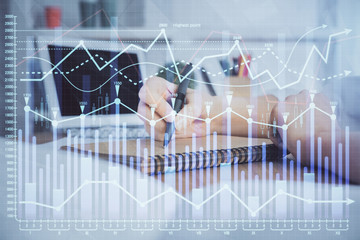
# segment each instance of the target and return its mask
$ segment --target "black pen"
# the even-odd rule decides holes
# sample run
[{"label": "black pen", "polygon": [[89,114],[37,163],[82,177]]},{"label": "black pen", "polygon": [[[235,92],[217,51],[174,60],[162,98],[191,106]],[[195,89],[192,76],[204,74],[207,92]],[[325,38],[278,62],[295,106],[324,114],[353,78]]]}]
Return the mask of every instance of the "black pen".
[{"label": "black pen", "polygon": [[207,73],[204,67],[202,67],[201,70],[202,77],[204,82],[205,82],[211,96],[216,96],[216,93],[212,85],[208,75],[207,74]]},{"label": "black pen", "polygon": [[[177,114],[181,109],[185,101],[186,94],[189,83],[189,78],[184,78],[178,87],[177,94],[174,104],[173,109],[176,113]],[[167,146],[175,130],[175,123],[173,122],[167,122],[166,124],[166,128],[164,140],[164,146]],[[186,76],[190,70],[191,70],[192,66],[190,63],[188,66],[187,64],[185,68],[182,72],[182,76]],[[167,139],[166,137],[166,133],[168,137]]]}]

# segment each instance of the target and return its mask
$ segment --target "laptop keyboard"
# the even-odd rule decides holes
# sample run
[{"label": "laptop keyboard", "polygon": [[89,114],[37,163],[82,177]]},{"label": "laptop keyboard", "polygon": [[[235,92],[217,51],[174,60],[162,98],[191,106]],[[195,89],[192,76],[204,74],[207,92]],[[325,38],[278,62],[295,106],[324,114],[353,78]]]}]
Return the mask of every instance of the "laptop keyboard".
[{"label": "laptop keyboard", "polygon": [[[97,129],[99,133],[99,140],[108,140],[110,134],[115,140],[116,136],[116,127],[114,126],[102,126],[104,127],[90,128],[85,128],[85,138],[90,139],[95,139],[95,133]],[[128,139],[145,138],[149,137],[148,133],[146,132],[144,127],[142,126],[130,126],[132,127],[127,126],[126,130],[126,138]],[[82,138],[81,133],[81,129],[79,128],[71,128],[71,135],[75,137],[76,136],[80,138]],[[123,131],[124,131],[122,127],[119,127],[119,138],[122,139],[123,137]]]}]

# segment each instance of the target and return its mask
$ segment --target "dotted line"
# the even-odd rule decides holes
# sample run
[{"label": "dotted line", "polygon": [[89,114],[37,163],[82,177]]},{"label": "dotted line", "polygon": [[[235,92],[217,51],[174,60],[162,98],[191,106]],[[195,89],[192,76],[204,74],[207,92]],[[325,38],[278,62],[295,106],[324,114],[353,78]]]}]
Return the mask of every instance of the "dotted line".
[{"label": "dotted line", "polygon": [[[206,40],[208,41],[200,40],[172,40],[168,42],[188,43],[204,43],[202,42],[211,43],[234,43],[234,40]],[[111,42],[115,43],[119,43],[121,42],[118,40],[85,40],[85,42],[102,43],[107,43]],[[125,41],[120,41],[123,43],[135,43],[133,42],[142,43],[151,43],[154,41],[152,40],[123,40]],[[20,40],[16,42],[23,43],[38,43],[42,42],[47,43],[50,41],[42,40]],[[61,40],[61,42],[79,42],[79,40]],[[166,41],[164,40],[158,40],[155,42],[166,43]],[[266,49],[265,47],[261,50],[265,50]]]},{"label": "dotted line", "polygon": [[[89,59],[86,60],[70,70],[71,71],[63,72],[54,71],[51,73],[58,74],[65,74],[67,75],[73,72],[81,66],[85,65],[85,63],[87,63],[91,60]],[[129,77],[125,75],[115,67],[111,64],[108,65],[112,68],[130,82],[134,84],[135,85],[139,84],[135,82],[132,79],[128,78]],[[22,72],[22,74],[47,74],[47,72]],[[108,61],[105,60],[97,54],[95,54],[95,57],[97,57],[101,60],[105,62],[107,65]],[[138,82],[140,83],[143,81],[141,80]]]},{"label": "dotted line", "polygon": [[[128,78],[128,76],[124,74],[111,64],[108,65],[121,75],[130,82],[134,84],[135,85],[142,83],[144,81],[148,80],[148,79],[158,75],[166,70],[167,71],[175,67],[173,63],[171,66],[161,70],[146,78],[142,80],[139,80],[138,83],[133,81],[132,79]],[[207,74],[214,76],[223,74],[224,73],[228,71],[233,71],[231,70],[236,69],[240,66],[245,64],[243,61],[240,65],[238,64],[234,65],[234,66],[219,72],[216,74],[209,71],[207,71]],[[86,63],[88,63],[90,59],[88,59],[78,65],[74,68],[69,71],[65,72],[57,72],[59,71],[52,72],[55,74],[65,74],[67,75],[73,72],[81,66],[82,66]],[[47,72],[22,72],[22,74],[47,74]],[[256,59],[260,59],[268,52],[264,51],[260,56],[255,57],[250,61],[256,61]],[[194,66],[189,62],[185,62],[187,61],[183,60],[174,64],[178,65],[181,63],[185,63],[187,65],[191,65],[194,69]],[[103,60],[106,64],[109,63],[97,54],[95,54],[95,57],[98,57],[102,62]],[[198,66],[197,69],[206,72]],[[247,63],[251,62],[247,59]]]},{"label": "dotted line", "polygon": [[[168,71],[181,63],[185,63],[186,65],[190,65],[194,68],[195,67],[191,63],[184,60],[179,61],[181,62],[177,62],[169,67],[167,67],[137,82],[134,81],[126,75],[124,74],[111,64],[108,65],[121,75],[131,83],[135,85],[139,84],[155,76],[157,76],[165,71]],[[288,72],[295,74],[301,74],[296,71],[289,68],[287,66],[275,53],[268,48],[267,51],[265,51],[260,55],[251,59],[251,62],[261,59],[264,56],[269,52],[281,63]],[[224,70],[217,73],[213,73],[209,71],[206,71],[200,67],[196,67],[197,69],[207,73],[209,75],[216,77],[217,75],[221,75],[226,72],[231,71],[240,67],[240,66],[245,64],[243,61],[241,64],[237,64],[229,68]],[[323,78],[316,77],[305,74],[304,76],[308,78],[313,79],[325,81],[333,78],[341,77],[345,74],[341,73],[335,75]],[[69,71],[65,72],[59,72],[55,71],[54,74],[69,74],[73,72],[81,66],[82,66],[86,63],[88,63],[90,59],[89,58]],[[47,74],[47,72],[22,72],[22,74]],[[94,55],[97,57],[102,61],[104,61],[106,64],[109,63],[97,54]],[[250,63],[250,60],[247,60],[247,63]]]},{"label": "dotted line", "polygon": [[[196,48],[172,48],[171,50],[177,51],[202,50],[210,51],[214,50],[221,51],[226,51],[230,49],[226,48],[217,48],[213,47],[215,48],[200,48],[202,49]],[[125,49],[123,48],[110,48],[112,47],[106,48],[93,48],[89,47],[88,50],[100,50],[107,51],[111,50],[116,51],[121,51]],[[73,48],[67,48],[62,47],[60,48],[46,48],[46,50],[66,50],[70,51],[75,49]],[[30,50],[35,51],[40,50],[44,50],[44,48],[17,48],[18,51],[23,50]],[[160,51],[165,51],[169,49],[167,48],[151,48],[151,50]],[[255,48],[251,49],[246,49],[249,50],[253,50],[251,51],[258,50],[260,51],[265,49],[262,48]],[[138,48],[130,47],[129,50],[135,50]],[[83,51],[83,49],[82,48],[78,48],[77,51]]]}]

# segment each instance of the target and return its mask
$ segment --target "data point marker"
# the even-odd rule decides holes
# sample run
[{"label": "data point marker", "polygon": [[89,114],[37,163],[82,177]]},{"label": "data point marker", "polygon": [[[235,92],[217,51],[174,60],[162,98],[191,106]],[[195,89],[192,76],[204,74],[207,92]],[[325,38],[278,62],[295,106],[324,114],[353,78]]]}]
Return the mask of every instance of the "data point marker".
[{"label": "data point marker", "polygon": [[57,116],[57,112],[58,114],[57,110],[53,110],[52,112],[53,114],[53,118],[56,118]]},{"label": "data point marker", "polygon": [[55,120],[54,120],[51,122],[53,127],[57,127],[58,126],[58,122]]},{"label": "data point marker", "polygon": [[289,112],[285,112],[282,114],[283,116],[284,123],[288,122],[287,121],[288,115],[289,117]]},{"label": "data point marker", "polygon": [[210,111],[210,107],[212,107],[208,104],[207,106],[206,104],[206,112],[208,117],[209,117]]},{"label": "data point marker", "polygon": [[153,120],[154,118],[155,108],[153,107],[151,107],[151,116]]},{"label": "data point marker", "polygon": [[252,108],[248,108],[248,113],[250,118],[251,117],[253,109]]},{"label": "data point marker", "polygon": [[172,108],[174,108],[174,106],[176,98],[174,97],[171,98]]},{"label": "data point marker", "polygon": [[231,105],[232,97],[232,95],[227,95],[226,97],[228,105],[229,107]]},{"label": "data point marker", "polygon": [[28,95],[27,97],[26,95],[24,98],[26,105],[28,105],[29,99]]},{"label": "data point marker", "polygon": [[115,85],[115,88],[117,96],[119,96],[119,93],[120,85]]},{"label": "data point marker", "polygon": [[333,115],[335,113],[336,107],[337,106],[333,105],[331,107]]}]

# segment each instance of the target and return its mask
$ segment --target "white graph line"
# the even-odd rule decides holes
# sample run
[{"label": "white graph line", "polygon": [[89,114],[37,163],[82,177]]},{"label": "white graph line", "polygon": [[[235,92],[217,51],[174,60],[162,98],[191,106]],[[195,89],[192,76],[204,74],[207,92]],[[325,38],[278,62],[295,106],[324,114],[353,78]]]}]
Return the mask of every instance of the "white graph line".
[{"label": "white graph line", "polygon": [[30,109],[29,108],[29,112],[31,112],[36,115],[48,121],[52,122],[53,120],[48,118],[45,116],[44,116],[37,112]]},{"label": "white graph line", "polygon": [[311,108],[310,105],[309,107],[296,117],[290,122],[287,124],[290,125],[292,124],[299,119],[301,117],[307,113]]},{"label": "white graph line", "polygon": [[[253,124],[260,125],[277,128],[281,128],[283,129],[288,127],[298,120],[301,117],[305,114],[311,109],[313,108],[331,118],[337,115],[327,113],[327,112],[317,107],[313,102],[310,106],[288,123],[281,126],[279,125],[266,123],[264,122],[253,121],[252,118],[248,118],[236,112],[231,109],[228,109],[220,113],[209,119],[210,122],[219,117],[225,114],[230,110],[233,114]],[[84,116],[87,116],[96,112],[102,109],[110,106],[117,103],[118,99],[115,100],[115,101],[104,106],[94,110],[91,112],[84,114],[72,118],[56,121],[58,120],[53,120],[33,110],[27,105],[23,110],[31,112],[44,119],[50,121],[54,125],[67,121],[75,120],[80,118]],[[175,114],[173,112],[157,120],[149,119],[132,109],[125,104],[120,101],[118,103],[128,109],[132,112],[137,115],[141,118],[150,123],[154,122],[154,124]],[[188,115],[181,114],[177,114],[177,116],[183,117],[200,121],[206,122],[208,120],[205,118],[200,118]]]},{"label": "white graph line", "polygon": [[[227,53],[223,54],[214,55],[210,56],[206,56],[199,61],[194,67],[194,69],[200,66],[203,61],[207,59],[222,57],[229,56],[236,47],[239,51],[242,58],[242,59],[246,59],[246,57],[243,53],[238,40],[235,40],[234,44]],[[266,70],[259,74],[255,76],[253,75],[251,70],[247,62],[245,60],[245,66],[248,70],[251,79],[254,80],[258,78],[266,73],[270,76],[271,79],[265,81],[264,83],[268,81],[273,80],[278,88],[281,89],[275,78],[283,72],[285,68],[285,66],[280,70],[278,74],[274,76],[271,74],[269,70]],[[307,35],[312,32],[322,28],[326,28],[327,26],[328,25],[324,25],[317,27],[310,30],[301,36],[294,45],[285,65],[288,63],[298,43]],[[185,75],[184,79],[191,74],[192,71],[190,71]],[[329,39],[332,38],[330,34]]]},{"label": "white graph line", "polygon": [[[223,111],[223,112],[218,114],[210,119],[210,121],[211,121],[225,114],[226,112],[227,114],[227,110]],[[242,115],[237,114],[240,116]],[[204,120],[206,121],[205,118]]]},{"label": "white graph line", "polygon": [[[270,203],[279,196],[285,193],[282,191],[280,191],[278,192],[265,202],[259,207],[259,208],[252,212],[252,214],[255,214],[263,208]],[[301,200],[300,198],[299,200]]]},{"label": "white graph line", "polygon": [[[232,111],[232,113],[243,119],[247,121],[249,119],[239,114],[234,111]],[[211,120],[213,120],[212,118]],[[254,123],[256,123],[255,121]]]},{"label": "white graph line", "polygon": [[191,205],[197,209],[199,209],[213,198],[220,194],[224,191],[228,191],[235,199],[247,209],[250,213],[254,215],[260,211],[270,203],[280,196],[285,196],[296,199],[311,204],[337,203],[341,203],[349,205],[355,202],[354,200],[348,198],[344,200],[322,200],[306,199],[286,192],[282,190],[280,190],[274,195],[260,206],[256,209],[251,209],[235,192],[230,189],[228,185],[225,185],[218,190],[203,201],[197,204],[186,198],[171,188],[145,201],[140,200],[115,181],[89,181],[87,180],[81,185],[60,204],[56,206],[41,203],[33,201],[20,201],[19,204],[30,204],[59,211],[77,194],[85,187],[88,185],[99,184],[105,184],[112,185],[118,188],[122,191],[133,200],[142,207],[145,207],[152,202],[168,194],[172,194],[177,197]]},{"label": "white graph line", "polygon": [[330,114],[315,106],[314,109],[315,109],[319,111],[329,117],[331,117],[331,115]]},{"label": "white graph line", "polygon": [[[312,56],[314,52],[317,52],[321,59],[326,63],[327,63],[328,59],[331,42],[331,39],[336,36],[343,34],[348,34],[352,31],[349,29],[345,29],[344,31],[337,33],[329,35],[327,49],[326,54],[324,57],[318,48],[314,45],[312,47],[303,67],[297,80],[291,83],[281,86],[279,84],[276,80],[276,77],[280,75],[285,69],[285,67],[276,75],[274,76],[269,70],[265,70],[262,72],[254,76],[248,65],[245,61],[245,65],[248,70],[251,79],[253,80],[258,78],[265,74],[269,75],[270,79],[262,82],[264,83],[268,81],[272,80],[277,87],[281,90],[296,84],[301,81],[303,75]],[[237,46],[239,51],[240,51],[241,56],[244,57],[244,55],[240,46],[238,42],[237,41]],[[286,63],[285,66],[287,65]]]},{"label": "white graph line", "polygon": [[146,117],[140,114],[134,110],[129,107],[125,104],[120,101],[120,104],[135,114],[141,118],[142,118],[147,121],[150,122],[151,120],[146,118]]},{"label": "white graph line", "polygon": [[276,125],[262,122],[254,121],[253,122],[254,124],[266,126],[276,128],[281,128],[281,126]]},{"label": "white graph line", "polygon": [[[24,111],[27,111],[32,113],[50,122],[54,125],[60,124],[64,122],[80,119],[85,116],[87,116],[97,112],[103,109],[112,105],[117,104],[116,99],[115,101],[99,108],[85,114],[82,114],[74,117],[61,120],[59,120],[51,119],[33,110],[28,106],[26,106],[24,107]],[[144,116],[135,111],[120,101],[119,100],[119,104],[125,107],[131,111],[138,116],[149,122],[151,121]]]},{"label": "white graph line", "polygon": [[89,115],[90,115],[97,112],[98,111],[108,107],[114,104],[116,104],[116,102],[111,102],[113,103],[110,103],[101,107],[99,107],[99,108],[92,111],[86,114]]},{"label": "white graph line", "polygon": [[[186,78],[206,60],[209,59],[222,57],[229,56],[234,49],[238,49],[243,59],[246,59],[241,48],[238,40],[235,40],[234,44],[227,53],[212,55],[203,57],[185,76],[181,77],[174,58],[166,33],[164,29],[162,29],[158,36],[154,40],[147,48],[143,48],[134,44],[130,44],[119,53],[101,67],[98,64],[87,48],[82,40],[79,43],[75,48],[71,51],[60,61],[54,66],[52,70],[39,79],[19,79],[22,81],[42,81],[55,69],[63,62],[75,51],[79,48],[82,47],[86,52],[89,56],[91,60],[100,71],[113,62],[113,61],[132,47],[144,52],[148,52],[158,40],[162,36],[164,37],[172,62],[175,66],[176,74],[180,82]],[[269,81],[273,81],[276,86],[280,89],[284,89],[300,82],[313,53],[316,52],[325,63],[327,63],[331,44],[331,38],[344,34],[348,34],[353,30],[349,29],[345,29],[344,31],[336,33],[329,35],[327,49],[325,56],[323,56],[319,49],[314,45],[313,45],[306,61],[303,67],[297,80],[291,83],[282,86],[276,81],[276,77],[280,75],[285,69],[290,60],[293,53],[297,45],[305,36],[314,31],[322,28],[326,28],[328,25],[323,25],[310,30],[301,36],[294,45],[284,66],[275,76],[267,69],[260,73],[256,75],[253,74],[247,62],[245,60],[245,66],[248,70],[250,78],[254,80],[266,74],[271,78],[262,82],[263,84]]]},{"label": "white graph line", "polygon": [[[65,74],[67,75],[73,72],[77,69],[81,69],[79,68],[86,65],[84,64],[87,63],[92,59],[89,58],[79,64],[70,70],[65,72],[66,71],[62,71],[57,68],[60,71],[55,71],[51,70],[49,71],[55,74]],[[275,55],[275,52],[271,51],[271,49],[266,51],[265,50],[262,54],[252,58],[251,62],[257,61],[255,60],[260,59],[267,54],[270,50],[272,54]],[[165,69],[168,67],[154,63],[150,62],[146,64],[153,64],[163,68],[163,69],[151,75],[157,75],[164,72],[164,70],[171,71],[171,72],[177,74],[168,69]],[[27,71],[28,72],[22,72],[22,74],[34,74],[32,75],[39,74],[47,74],[48,72],[35,71],[31,72]],[[216,74],[209,71],[202,70],[205,72],[210,75],[214,76],[223,74],[223,70],[221,73],[221,71]],[[244,65],[244,62],[240,63],[242,64],[237,64],[230,68],[226,69],[224,69],[228,71],[233,69],[234,68],[238,68],[242,65]],[[30,57],[32,58],[41,60],[51,64],[51,65],[56,66],[50,62],[46,59],[38,57]],[[179,65],[181,63],[186,63],[187,65],[191,65],[191,63],[184,60],[180,60],[182,61],[176,62],[176,65]],[[95,54],[95,57],[97,57],[101,60],[107,63],[108,61],[104,59],[97,54]],[[115,71],[119,71],[117,68],[110,64],[109,66],[115,70]],[[175,64],[174,64],[170,66],[170,68],[174,68]],[[196,69],[201,70],[200,66]],[[144,78],[145,81],[148,78]],[[144,64],[142,63],[137,63],[140,64]],[[194,80],[196,79],[192,79],[190,80]],[[250,60],[247,61],[250,62]]]},{"label": "white graph line", "polygon": [[188,115],[180,114],[178,112],[177,116],[187,117],[186,118],[197,120],[200,121],[207,121],[204,119],[200,118]]},{"label": "white graph line", "polygon": [[[100,85],[94,89],[88,90],[81,89],[76,86],[67,78],[66,74],[68,74],[79,67],[84,65],[84,62],[67,72],[60,71],[58,67],[58,72],[51,71],[54,73],[62,75],[74,88],[80,91],[87,92],[94,92],[102,87],[114,77],[119,74],[134,85],[137,85],[145,81],[154,76],[157,76],[167,70],[169,73],[176,74],[176,72],[172,71],[170,68],[173,68],[181,63],[185,63],[193,68],[195,67],[189,62],[184,61],[186,60],[182,60],[174,64],[172,64],[169,68],[162,65],[155,63],[151,62],[147,62],[135,63],[127,66],[119,70],[111,64],[109,66],[117,72],[110,77],[110,78],[106,80]],[[137,82],[131,79],[126,75],[121,72],[126,69],[138,65],[152,65],[157,66],[163,69]],[[239,84],[241,85],[217,83],[215,82],[210,83],[188,77],[189,80],[195,82],[202,84],[210,84],[214,86],[229,87],[244,87],[257,86],[262,84],[266,82],[260,82],[248,84]],[[304,77],[323,81],[331,79],[338,78],[349,75],[353,71],[345,70],[343,72],[326,77],[321,78],[305,74]],[[214,77],[218,75],[221,75],[234,68],[239,68],[239,64],[237,64],[232,67],[219,72],[216,74],[209,71],[204,70],[197,66],[197,70],[201,70]],[[267,52],[271,51],[272,55],[290,72],[296,75],[301,74],[296,71],[289,69],[281,59],[269,48]],[[55,66],[54,64],[43,58],[37,57],[30,57],[32,58],[41,60],[46,62],[53,66]],[[22,72],[22,74],[47,74],[47,72]],[[266,51],[262,55],[252,58],[251,61],[249,60],[246,62],[253,62],[265,55]],[[86,59],[85,63],[89,62],[90,59]],[[246,65],[243,61],[240,65]],[[96,58],[99,55],[95,54]],[[100,57],[101,61],[104,59]]]},{"label": "white graph line", "polygon": [[[75,117],[62,120],[58,121],[57,122],[57,123],[61,123],[63,122],[75,120],[81,118],[83,116],[87,116],[97,112],[105,108],[109,107],[114,104],[115,104],[117,103],[114,102],[110,103],[92,111],[88,113],[81,115]],[[57,120],[53,120],[51,121],[55,121]]]},{"label": "white graph line", "polygon": [[[116,59],[124,53],[126,53],[130,48],[134,48],[144,52],[148,52],[163,34],[164,38],[169,51],[172,62],[175,63],[175,61],[169,42],[166,34],[164,29],[162,29],[160,33],[154,40],[146,49],[141,47],[134,44],[130,44],[120,52],[116,55],[109,61],[102,66],[100,67],[96,61],[95,62],[94,58],[85,45],[83,40],[81,40],[77,46],[71,51],[60,61],[52,68],[52,70],[45,74],[42,78],[38,79],[21,79],[21,81],[41,81],[43,80],[55,69],[78,49],[83,48],[99,71],[103,70],[105,67],[109,65]],[[181,79],[177,66],[175,64],[175,68],[178,78]]]},{"label": "white graph line", "polygon": [[155,121],[156,123],[165,119],[169,117],[174,115],[173,111],[172,113],[169,114],[163,117],[156,120]]}]

